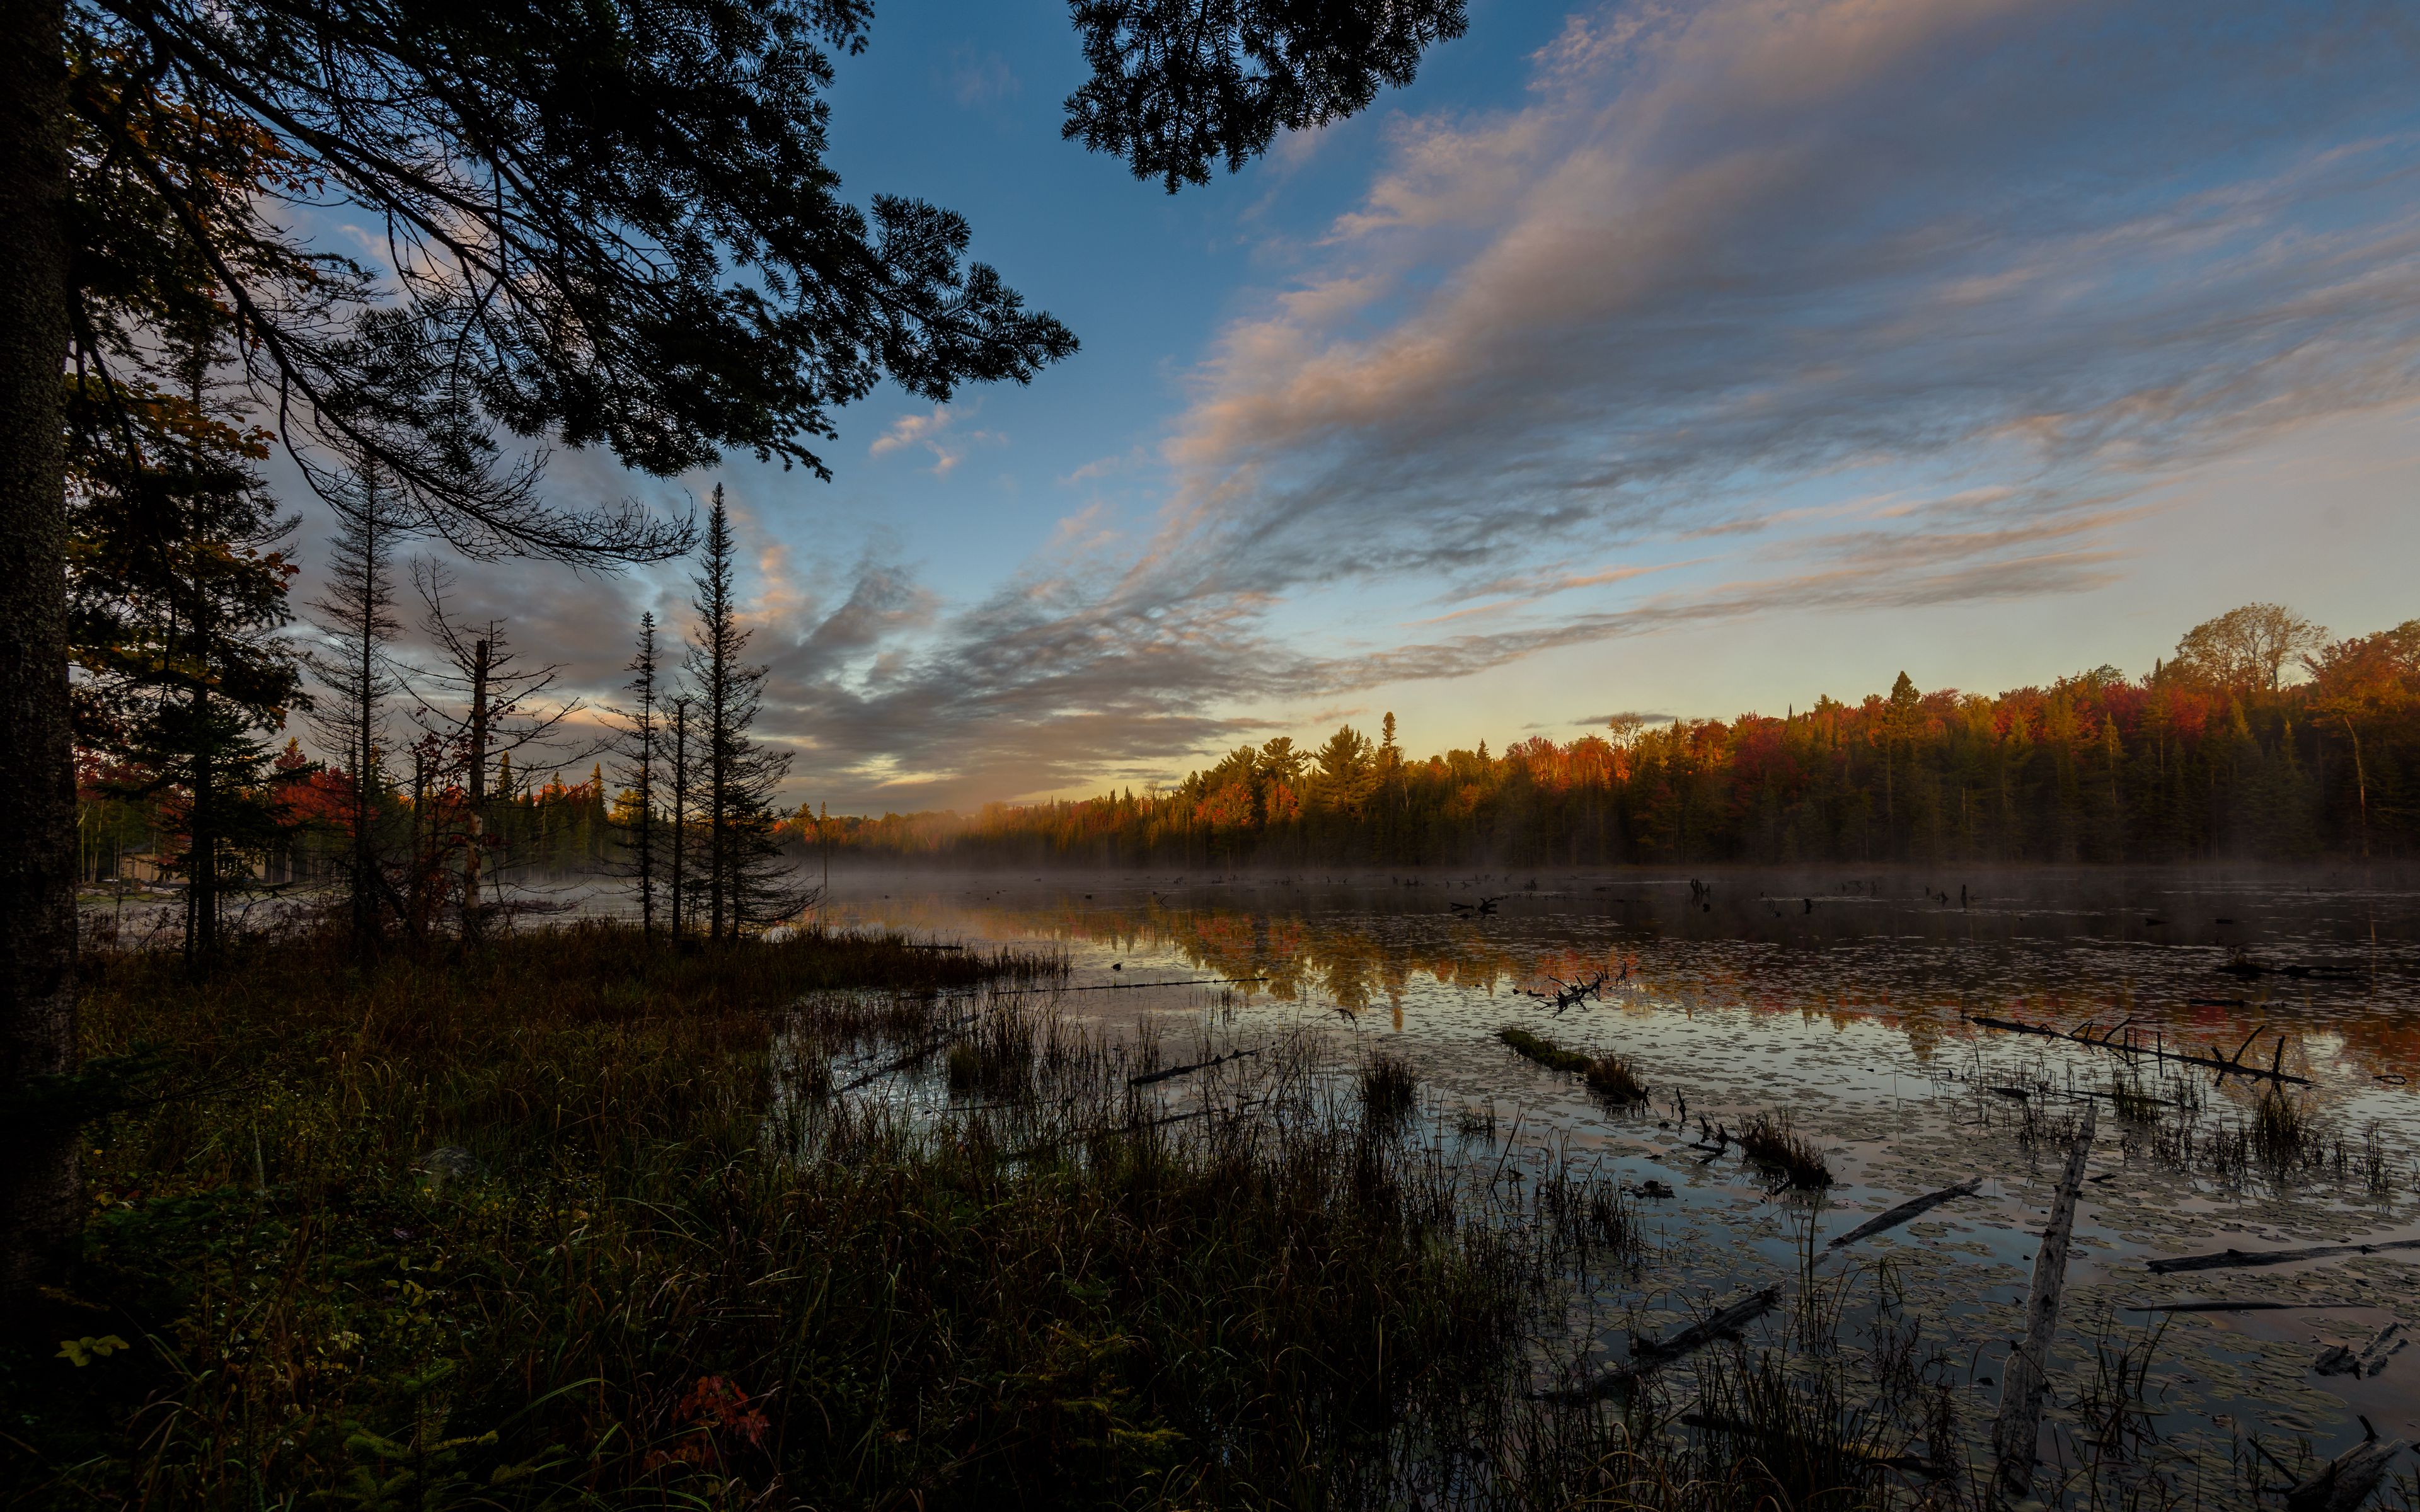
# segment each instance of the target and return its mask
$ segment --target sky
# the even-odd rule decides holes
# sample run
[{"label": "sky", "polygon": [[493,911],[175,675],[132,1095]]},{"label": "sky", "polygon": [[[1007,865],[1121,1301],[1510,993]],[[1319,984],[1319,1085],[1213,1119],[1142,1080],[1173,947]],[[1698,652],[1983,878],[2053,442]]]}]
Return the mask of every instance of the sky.
[{"label": "sky", "polygon": [[[1412,752],[1585,733],[1616,713],[1724,717],[1916,684],[1996,692],[2110,663],[2139,675],[2193,624],[2254,598],[2285,602],[2343,634],[2420,615],[2420,14],[2407,4],[2139,0],[1750,0],[1590,5],[1471,0],[1469,30],[1357,119],[1281,139],[1263,162],[1172,197],[1058,134],[1082,64],[1061,0],[884,0],[864,54],[839,62],[831,158],[848,195],[913,194],[966,214],[976,256],[1075,331],[1083,348],[1028,386],[972,387],[940,409],[890,390],[841,414],[830,483],[743,458],[676,481],[628,476],[599,454],[556,451],[548,482],[565,500],[637,498],[679,512],[724,486],[744,544],[753,656],[770,667],[762,733],[796,751],[785,797],[851,812],[954,808],[1167,781],[1240,744],[1397,719]],[[639,611],[684,621],[688,589],[678,565],[608,577],[515,563],[462,568],[462,607],[512,616],[514,640],[609,700]]]}]

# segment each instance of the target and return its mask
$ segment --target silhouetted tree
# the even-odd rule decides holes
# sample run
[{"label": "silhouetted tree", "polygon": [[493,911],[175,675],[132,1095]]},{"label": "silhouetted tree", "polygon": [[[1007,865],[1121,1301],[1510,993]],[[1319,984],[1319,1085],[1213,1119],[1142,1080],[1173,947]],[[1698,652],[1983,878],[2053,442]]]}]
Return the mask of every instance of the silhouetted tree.
[{"label": "silhouetted tree", "polygon": [[751,737],[768,669],[744,660],[751,632],[738,623],[734,578],[735,548],[722,490],[718,485],[713,495],[693,589],[698,623],[687,665],[702,716],[703,821],[708,939],[737,939],[743,929],[788,918],[805,904],[808,896],[793,883],[781,855],[771,798],[791,764],[788,752],[768,750]]},{"label": "silhouetted tree", "polygon": [[463,940],[476,940],[489,910],[479,892],[490,870],[490,853],[501,849],[491,800],[513,795],[490,790],[491,769],[509,770],[513,757],[546,747],[581,702],[548,698],[562,671],[558,665],[524,666],[508,640],[505,620],[491,618],[473,623],[455,619],[444,601],[452,585],[449,574],[438,563],[425,561],[414,564],[414,582],[425,608],[424,628],[442,660],[412,680],[422,728],[439,736],[450,758],[448,773],[461,791],[461,831],[446,839],[459,855],[458,920]]},{"label": "silhouetted tree", "polygon": [[393,559],[397,531],[375,466],[365,472],[340,509],[324,592],[311,603],[315,626],[327,642],[313,653],[310,665],[326,691],[314,717],[322,748],[337,751],[349,783],[346,849],[341,870],[346,890],[352,948],[357,961],[366,963],[376,951],[391,885],[384,873],[378,833],[381,800],[389,784],[382,764],[384,702],[399,688],[389,656],[389,646],[401,628],[394,614]]},{"label": "silhouetted tree", "polygon": [[281,547],[290,532],[254,468],[261,439],[211,418],[204,403],[211,334],[190,332],[183,394],[150,393],[74,448],[78,484],[71,516],[70,640],[86,678],[79,688],[81,743],[114,759],[117,792],[163,805],[180,820],[185,847],[176,865],[187,879],[184,950],[195,968],[216,959],[224,893],[246,873],[245,858],[264,859],[283,838],[266,736],[277,731],[301,693],[297,659],[274,633],[291,619],[286,589],[293,569]]},{"label": "silhouetted tree", "polygon": [[[969,229],[948,210],[889,195],[849,205],[825,161],[829,50],[864,46],[867,0],[674,0],[652,8],[212,4],[200,0],[10,0],[0,17],[0,488],[1,759],[21,777],[0,807],[0,830],[18,839],[0,869],[0,1095],[72,1063],[74,798],[63,588],[66,499],[61,370],[141,363],[141,340],[113,341],[155,320],[163,290],[231,311],[245,371],[323,487],[375,462],[394,488],[400,521],[481,555],[515,550],[578,562],[660,559],[688,546],[687,529],[629,510],[571,515],[546,505],[529,468],[498,467],[493,430],[609,446],[626,465],[666,475],[708,463],[732,445],[823,471],[810,441],[832,434],[830,413],[887,379],[939,403],[966,381],[1022,380],[1075,349],[1072,335],[965,255]],[[1462,24],[1459,0],[1346,0],[1331,5],[1135,0],[1084,5],[1076,15],[1096,79],[1069,102],[1069,131],[1173,185],[1264,149],[1278,130],[1349,114]],[[72,1138],[54,1131],[0,1190],[0,1281],[20,1282],[74,1227]],[[288,208],[332,197],[388,230],[399,299],[386,303],[362,267],[301,249]]]},{"label": "silhouetted tree", "polygon": [[659,705],[657,628],[651,610],[642,614],[634,656],[627,668],[633,675],[628,687],[632,696],[632,708],[621,712],[624,727],[617,778],[628,795],[620,824],[639,896],[643,933],[651,938],[656,930],[658,892],[656,790],[658,770]]}]

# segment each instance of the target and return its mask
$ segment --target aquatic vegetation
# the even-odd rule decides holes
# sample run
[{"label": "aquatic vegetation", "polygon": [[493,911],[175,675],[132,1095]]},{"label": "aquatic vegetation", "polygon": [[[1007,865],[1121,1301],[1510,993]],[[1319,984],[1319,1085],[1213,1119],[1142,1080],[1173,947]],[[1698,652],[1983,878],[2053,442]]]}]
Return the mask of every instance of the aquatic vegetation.
[{"label": "aquatic vegetation", "polygon": [[[236,985],[184,982],[171,959],[98,959],[88,999],[95,1053],[171,1042],[179,1082],[97,1133],[87,1169],[103,1215],[56,1337],[100,1336],[90,1309],[109,1310],[131,1349],[10,1353],[0,1375],[27,1504],[251,1505],[384,1484],[411,1504],[737,1504],[782,1490],[817,1504],[1100,1504],[1148,1499],[1352,1501],[1435,1461],[1437,1443],[1478,1443],[1513,1472],[1502,1405],[1521,1397],[1529,1346],[1575,1270],[1630,1245],[1628,1211],[1608,1180],[1568,1168],[1475,1201],[1435,1145],[1366,1136],[1366,1120],[1329,1101],[1315,1044],[1295,1041],[1140,1089],[1125,1050],[1065,1029],[1025,991],[1056,978],[1054,958],[909,951],[894,942],[810,936],[690,953],[644,948],[628,929],[593,927],[498,939],[458,962],[393,960],[365,977],[332,964],[308,942],[259,951]],[[1419,1076],[1407,1059],[1379,1056],[1360,1083],[1368,1116],[1415,1117]],[[871,1077],[932,1088],[929,1113],[844,1090]],[[460,1153],[442,1185],[417,1174],[432,1146]]]},{"label": "aquatic vegetation", "polygon": [[1736,1135],[1745,1160],[1796,1189],[1816,1189],[1830,1186],[1834,1178],[1821,1152],[1804,1138],[1793,1134],[1788,1114],[1776,1116],[1760,1112],[1745,1120]]},{"label": "aquatic vegetation", "polygon": [[1406,1057],[1383,1051],[1371,1056],[1358,1073],[1357,1082],[1365,1116],[1371,1127],[1382,1129],[1397,1126],[1408,1117],[1416,1105],[1419,1078],[1417,1069]]},{"label": "aquatic vegetation", "polygon": [[1554,1070],[1584,1074],[1590,1063],[1590,1057],[1564,1048],[1546,1039],[1517,1027],[1507,1027],[1498,1031],[1497,1039],[1523,1057]]},{"label": "aquatic vegetation", "polygon": [[1619,1057],[1609,1055],[1590,1059],[1582,1078],[1591,1090],[1612,1103],[1624,1105],[1643,1104],[1650,1100],[1650,1088],[1638,1076],[1630,1063]]},{"label": "aquatic vegetation", "polygon": [[1648,1102],[1651,1090],[1627,1060],[1613,1055],[1593,1057],[1560,1046],[1557,1042],[1517,1027],[1499,1029],[1498,1040],[1525,1058],[1550,1069],[1578,1074],[1590,1088],[1615,1104],[1635,1105]]}]

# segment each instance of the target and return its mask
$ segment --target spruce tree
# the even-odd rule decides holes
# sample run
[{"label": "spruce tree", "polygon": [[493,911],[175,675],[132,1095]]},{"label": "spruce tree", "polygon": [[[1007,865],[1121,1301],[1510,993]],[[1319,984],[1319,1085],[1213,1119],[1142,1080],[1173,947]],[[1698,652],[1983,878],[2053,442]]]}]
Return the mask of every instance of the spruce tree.
[{"label": "spruce tree", "polygon": [[77,448],[70,581],[70,643],[86,678],[79,687],[80,744],[114,759],[117,795],[149,800],[179,822],[185,846],[177,865],[187,880],[184,948],[190,967],[216,958],[224,897],[282,839],[269,743],[301,693],[297,660],[274,633],[291,619],[286,593],[292,567],[282,547],[291,532],[255,469],[262,439],[212,418],[204,400],[214,337],[189,336],[183,394],[147,393],[136,424],[101,426]]},{"label": "spruce tree", "polygon": [[376,469],[365,471],[339,514],[324,593],[311,604],[315,626],[327,642],[311,657],[311,667],[327,693],[318,703],[315,721],[322,747],[336,752],[348,780],[347,842],[339,872],[345,885],[351,946],[358,963],[373,957],[383,931],[383,904],[390,889],[379,831],[389,781],[382,767],[385,701],[399,689],[388,651],[400,627],[394,611],[393,564],[396,526]]},{"label": "spruce tree", "polygon": [[780,854],[772,802],[775,790],[788,772],[790,754],[765,749],[749,735],[760,707],[766,667],[746,662],[744,653],[752,633],[739,625],[734,580],[735,550],[722,487],[715,487],[694,586],[698,623],[688,661],[688,672],[699,692],[707,937],[719,941],[737,939],[742,930],[777,921],[796,913],[807,902]]},{"label": "spruce tree", "polygon": [[659,698],[656,620],[650,610],[642,614],[634,656],[628,666],[632,706],[621,714],[625,728],[620,744],[622,761],[614,777],[629,795],[620,826],[629,860],[628,872],[636,885],[644,936],[652,938],[656,929],[659,888],[656,794],[659,772]]}]

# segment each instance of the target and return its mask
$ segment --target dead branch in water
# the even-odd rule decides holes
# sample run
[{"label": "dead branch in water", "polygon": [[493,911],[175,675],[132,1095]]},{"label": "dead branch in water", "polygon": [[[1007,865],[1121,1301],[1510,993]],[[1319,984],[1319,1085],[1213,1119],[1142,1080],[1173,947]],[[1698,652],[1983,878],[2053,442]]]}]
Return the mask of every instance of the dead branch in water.
[{"label": "dead branch in water", "polygon": [[2155,1274],[2224,1269],[2266,1267],[2298,1261],[2420,1248],[2420,1240],[2400,1240],[2376,1242],[2315,1246],[2299,1249],[2264,1252],[2248,1252],[2233,1249],[2212,1254],[2156,1258],[2148,1262],[2147,1268]]},{"label": "dead branch in water", "polygon": [[[2351,1512],[2366,1501],[2382,1480],[2394,1458],[2408,1446],[2403,1439],[2378,1443],[2372,1429],[2370,1436],[2335,1457],[2308,1479],[2285,1492],[2286,1512]],[[2370,1427],[2364,1417],[2365,1429]]]},{"label": "dead branch in water", "polygon": [[1781,1288],[1775,1286],[1762,1288],[1660,1341],[1633,1337],[1633,1359],[1627,1364],[1607,1370],[1587,1385],[1564,1391],[1540,1394],[1547,1398],[1567,1401],[1597,1400],[1621,1393],[1638,1379],[1669,1363],[1723,1338],[1734,1337],[1748,1323],[1778,1304]]},{"label": "dead branch in water", "polygon": [[1911,1199],[1872,1217],[1852,1229],[1830,1240],[1826,1248],[1838,1249],[1897,1227],[1936,1207],[1958,1197],[1974,1195],[1984,1179],[1977,1177],[1952,1186]]},{"label": "dead branch in water", "polygon": [[1555,986],[1552,993],[1523,989],[1522,994],[1541,1002],[1551,1003],[1557,1015],[1591,996],[1601,995],[1602,989],[1610,980],[1607,973],[1600,970],[1585,980],[1575,980],[1568,982],[1549,975],[1544,979]]},{"label": "dead branch in water", "polygon": [[2029,1493],[2034,1473],[2041,1412],[2048,1385],[2047,1365],[2065,1280],[2071,1232],[2097,1121],[2097,1107],[2087,1102],[2082,1125],[2073,1140],[2037,1257],[2026,1308],[2027,1329],[2005,1367],[2001,1411],[1993,1432],[1997,1486],[2009,1500],[2022,1500]]},{"label": "dead branch in water", "polygon": [[1967,1022],[1994,1030],[2055,1039],[2125,1055],[2149,1057],[2161,1061],[2174,1061],[2214,1069],[2223,1078],[2226,1073],[2282,1085],[2310,1086],[2309,1079],[2281,1072],[2285,1037],[2280,1034],[2275,1063],[2269,1070],[2242,1063],[2242,1056],[2260,1031],[2258,1027],[2231,1058],[2212,1051],[2204,1055],[2166,1051],[2160,1041],[2147,1047],[2133,1040],[2119,1041],[2114,1036],[2128,1024],[2120,1024],[2098,1038],[2087,1032],[2091,1025],[2071,1032],[1993,1015],[1964,1015]]},{"label": "dead branch in water", "polygon": [[1262,1046],[1248,1050],[1240,1050],[1201,1061],[1166,1069],[1130,1077],[1127,1083],[1128,1087],[1138,1087],[1160,1082],[1260,1054]]}]

